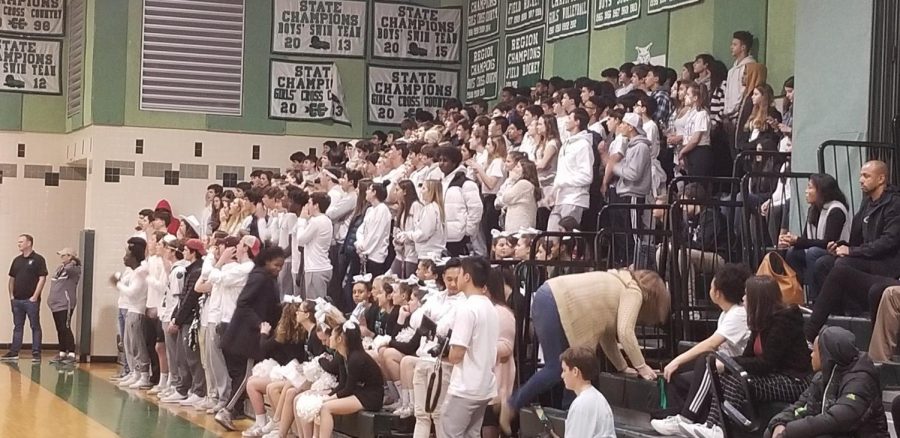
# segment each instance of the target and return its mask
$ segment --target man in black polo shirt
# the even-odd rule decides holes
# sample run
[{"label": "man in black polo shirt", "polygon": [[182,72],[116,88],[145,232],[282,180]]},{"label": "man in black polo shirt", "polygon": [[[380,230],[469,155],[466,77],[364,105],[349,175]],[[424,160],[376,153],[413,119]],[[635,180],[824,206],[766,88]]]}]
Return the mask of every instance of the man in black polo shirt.
[{"label": "man in black polo shirt", "polygon": [[42,256],[33,251],[33,236],[26,234],[21,234],[17,240],[17,247],[21,254],[13,260],[9,273],[9,293],[13,312],[14,324],[13,341],[9,352],[2,356],[1,360],[17,360],[22,343],[26,315],[32,328],[32,346],[33,362],[40,362],[41,340],[42,335],[39,316],[40,298],[48,273],[45,260]]}]

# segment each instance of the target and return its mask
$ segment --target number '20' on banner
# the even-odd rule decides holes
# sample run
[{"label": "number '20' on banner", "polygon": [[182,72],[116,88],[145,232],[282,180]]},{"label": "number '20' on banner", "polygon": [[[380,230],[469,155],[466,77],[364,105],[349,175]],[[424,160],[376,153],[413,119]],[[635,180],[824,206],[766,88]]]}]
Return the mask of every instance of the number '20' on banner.
[{"label": "number '20' on banner", "polygon": [[417,111],[426,111],[434,114],[449,99],[459,97],[459,72],[455,70],[448,70],[431,68],[387,67],[369,66],[367,72],[368,83],[367,90],[368,119],[370,123],[389,125],[398,125],[405,119],[414,118]]},{"label": "number '20' on banner", "polygon": [[351,125],[347,111],[341,79],[337,66],[333,63],[321,63],[305,61],[271,60],[270,65],[270,75],[269,116],[274,119],[310,121],[332,120],[336,123]]}]

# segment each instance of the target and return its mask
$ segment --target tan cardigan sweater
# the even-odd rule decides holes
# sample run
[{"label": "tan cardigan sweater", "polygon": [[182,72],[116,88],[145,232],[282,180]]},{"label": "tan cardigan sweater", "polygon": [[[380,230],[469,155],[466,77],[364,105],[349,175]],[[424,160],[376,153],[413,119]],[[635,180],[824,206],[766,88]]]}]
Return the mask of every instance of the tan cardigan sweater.
[{"label": "tan cardigan sweater", "polygon": [[557,305],[562,325],[570,346],[584,346],[594,349],[599,345],[607,357],[618,371],[625,371],[627,364],[617,344],[620,344],[632,366],[636,368],[645,364],[635,333],[635,326],[642,302],[642,292],[630,272],[623,270],[610,270],[560,276],[547,281]]}]

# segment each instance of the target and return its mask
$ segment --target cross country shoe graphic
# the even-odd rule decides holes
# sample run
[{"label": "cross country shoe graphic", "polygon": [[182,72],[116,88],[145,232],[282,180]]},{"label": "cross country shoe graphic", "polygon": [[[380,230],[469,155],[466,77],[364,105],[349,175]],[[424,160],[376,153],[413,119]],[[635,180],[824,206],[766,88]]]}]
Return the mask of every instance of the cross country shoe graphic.
[{"label": "cross country shoe graphic", "polygon": [[5,78],[4,86],[11,88],[25,88],[25,81],[18,79],[12,74],[8,74]]},{"label": "cross country shoe graphic", "polygon": [[422,57],[427,56],[428,53],[426,49],[422,48],[421,48],[414,42],[410,42],[409,45],[408,49],[408,53],[413,56],[418,56]]},{"label": "cross country shoe graphic", "polygon": [[311,40],[310,47],[314,49],[325,50],[329,50],[330,48],[330,43],[325,41],[321,41],[319,37],[317,36],[312,36]]}]

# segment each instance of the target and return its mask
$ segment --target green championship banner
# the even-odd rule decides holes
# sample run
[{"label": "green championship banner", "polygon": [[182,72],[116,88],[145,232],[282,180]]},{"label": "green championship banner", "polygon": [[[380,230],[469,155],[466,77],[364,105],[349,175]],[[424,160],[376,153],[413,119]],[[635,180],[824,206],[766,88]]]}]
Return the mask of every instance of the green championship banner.
[{"label": "green championship banner", "polygon": [[273,0],[272,52],[295,55],[365,57],[366,20],[367,5],[365,1]]},{"label": "green championship banner", "polygon": [[640,14],[640,10],[641,0],[597,0],[594,16],[594,29],[600,29],[620,24],[639,18]]},{"label": "green championship banner", "polygon": [[548,42],[567,37],[587,32],[589,30],[590,0],[549,0],[546,38]]},{"label": "green championship banner", "polygon": [[505,44],[506,68],[505,72],[504,85],[512,87],[532,86],[542,78],[544,37],[545,30],[542,26],[537,28],[506,35]]},{"label": "green championship banner", "polygon": [[698,3],[702,0],[648,0],[648,8],[647,13],[652,14],[696,3]]},{"label": "green championship banner", "polygon": [[22,35],[47,36],[63,36],[65,29],[65,5],[64,0],[0,0],[0,32],[10,33]]},{"label": "green championship banner", "polygon": [[320,63],[304,61],[294,61],[272,60],[270,64],[270,118],[292,120],[332,120],[336,122],[346,124],[350,123],[345,107],[341,80],[337,67],[332,63]]},{"label": "green championship banner", "polygon": [[372,40],[372,53],[375,58],[403,59],[426,62],[439,62],[458,63],[460,59],[461,8],[431,8],[408,3],[389,3],[379,2],[374,5]]},{"label": "green championship banner", "polygon": [[544,6],[544,0],[508,0],[506,11],[506,30],[515,30],[533,24],[542,23],[545,17]]},{"label": "green championship banner", "polygon": [[476,46],[472,46],[468,47],[467,65],[468,67],[468,75],[466,83],[466,102],[470,102],[478,97],[487,100],[496,99],[498,88],[498,61],[500,44],[498,39]]},{"label": "green championship banner", "polygon": [[413,118],[418,109],[434,113],[450,98],[458,98],[458,72],[452,70],[424,69],[404,67],[386,67],[368,66],[368,118],[370,123],[390,125],[397,125],[404,119]]},{"label": "green championship banner", "polygon": [[498,0],[472,0],[469,5],[467,20],[466,33],[467,41],[496,36],[499,31],[499,13]]},{"label": "green championship banner", "polygon": [[10,37],[0,35],[0,80],[0,91],[6,91],[27,93],[56,94],[61,94],[61,56],[62,40],[41,40]]}]

